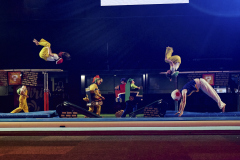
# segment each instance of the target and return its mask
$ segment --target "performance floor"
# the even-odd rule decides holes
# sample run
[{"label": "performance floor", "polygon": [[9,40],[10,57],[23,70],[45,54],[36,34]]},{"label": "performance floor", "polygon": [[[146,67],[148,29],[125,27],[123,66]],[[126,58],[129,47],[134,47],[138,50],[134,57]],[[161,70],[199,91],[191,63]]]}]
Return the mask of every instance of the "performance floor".
[{"label": "performance floor", "polygon": [[[64,160],[68,159],[75,160],[90,160],[94,159],[99,160],[157,160],[161,159],[166,160],[238,160],[240,156],[240,119],[239,112],[233,113],[191,113],[185,112],[183,117],[174,116],[174,111],[168,111],[166,117],[150,118],[144,118],[140,115],[136,118],[115,118],[111,116],[107,118],[81,118],[62,118],[56,117],[54,111],[47,111],[49,112],[36,113],[2,114],[0,120],[0,160]],[[41,113],[44,118],[41,119]]]},{"label": "performance floor", "polygon": [[175,111],[167,111],[166,117],[148,118],[141,117],[133,118],[60,118],[56,116],[55,111],[38,111],[40,112],[22,113],[13,114],[9,113],[2,113],[0,120],[0,136],[12,136],[16,135],[21,136],[50,136],[54,135],[59,136],[74,136],[79,135],[84,136],[93,135],[235,135],[240,134],[240,112],[216,113],[204,113],[184,112],[185,118],[184,116],[180,117],[174,116]]},{"label": "performance floor", "polygon": [[145,136],[0,136],[0,160],[240,160],[240,134],[238,135],[167,135]]}]

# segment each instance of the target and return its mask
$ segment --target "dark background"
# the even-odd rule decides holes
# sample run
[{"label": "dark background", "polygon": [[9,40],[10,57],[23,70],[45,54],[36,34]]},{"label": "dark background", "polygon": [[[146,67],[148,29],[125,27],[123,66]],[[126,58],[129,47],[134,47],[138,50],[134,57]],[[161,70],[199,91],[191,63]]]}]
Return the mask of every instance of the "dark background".
[{"label": "dark background", "polygon": [[[240,65],[237,60],[240,58],[239,52],[240,32],[239,28],[240,24],[240,0],[190,0],[190,4],[135,5],[137,6],[114,6],[100,7],[100,0],[6,0],[0,0],[0,46],[1,50],[0,69],[16,68],[20,69],[29,68],[61,68],[67,70],[108,70],[143,69],[157,69],[164,71],[170,67],[164,61],[165,47],[170,46],[174,48],[174,54],[182,56],[182,63],[179,70],[233,70],[238,69]],[[43,38],[49,41],[52,45],[53,52],[66,51],[70,53],[72,57],[71,62],[66,62],[58,66],[53,62],[46,62],[39,58],[38,54],[42,46],[36,46],[32,41],[34,37],[38,40]]]},{"label": "dark background", "polygon": [[[155,73],[163,72],[169,69],[169,65],[164,61],[166,47],[169,46],[173,47],[174,53],[181,56],[182,60],[179,71],[212,71],[239,70],[240,64],[238,61],[240,57],[239,51],[240,33],[240,0],[190,0],[189,4],[136,5],[134,6],[110,6],[100,7],[100,0],[0,0],[0,69],[62,69],[68,73],[68,85],[65,89],[69,96],[69,100],[76,104],[81,104],[83,96],[86,94],[81,91],[80,79],[80,75],[91,72],[91,79],[97,74],[104,78],[104,82],[100,89],[104,91],[104,86],[109,86],[109,76],[103,76],[100,71],[108,71],[111,76],[115,75],[110,73],[117,71],[128,72],[129,78],[138,71],[145,73],[152,71]],[[39,40],[43,38],[50,42],[52,50],[55,54],[61,51],[66,51],[70,53],[72,57],[72,61],[65,61],[60,65],[56,65],[55,62],[46,62],[38,56],[42,46],[37,46],[31,41],[35,38]],[[194,97],[188,100],[195,108],[186,106],[186,110],[196,109],[198,111],[212,111],[209,105],[213,106],[215,110],[219,111],[215,103],[210,103],[208,97],[200,95]],[[146,104],[162,98],[169,101],[172,110],[174,106],[169,94],[161,93],[147,93],[145,90],[144,103]],[[108,100],[104,103],[107,107],[103,108],[103,112],[113,112],[108,108],[114,105],[114,93],[103,93]],[[234,100],[228,98],[222,98],[232,107],[226,110],[228,111],[236,110],[237,102],[235,95]],[[164,87],[165,83],[161,80],[155,82]],[[174,84],[168,84],[169,89],[174,89]],[[229,104],[233,100],[234,104]],[[52,103],[52,107],[57,106]]]}]

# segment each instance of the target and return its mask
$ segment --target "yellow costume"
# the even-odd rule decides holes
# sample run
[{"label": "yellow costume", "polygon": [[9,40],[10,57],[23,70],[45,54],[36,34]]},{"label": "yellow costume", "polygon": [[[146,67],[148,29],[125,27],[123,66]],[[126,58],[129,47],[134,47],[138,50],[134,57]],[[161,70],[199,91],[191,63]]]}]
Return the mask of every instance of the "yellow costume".
[{"label": "yellow costume", "polygon": [[[171,60],[174,64],[179,63],[180,66],[181,63],[181,57],[177,55],[172,56],[173,50],[173,48],[171,47],[167,47],[165,54],[165,58]],[[165,60],[166,63],[170,63],[169,62]]]},{"label": "yellow costume", "polygon": [[[49,49],[51,45],[49,42],[44,39],[41,39],[38,44],[42,46],[44,46],[40,52],[39,54],[40,58],[45,59],[43,60],[47,61],[47,58],[50,57],[49,53]],[[55,54],[54,52],[53,54]]]},{"label": "yellow costume", "polygon": [[19,102],[19,107],[13,110],[11,113],[17,113],[23,110],[25,112],[29,112],[27,102],[27,89],[24,94],[25,95],[21,95],[20,93]]},{"label": "yellow costume", "polygon": [[[89,86],[91,95],[92,95],[93,101],[101,101],[102,96],[101,95],[99,92],[98,85],[95,83],[94,83]],[[101,105],[95,105],[95,106],[97,109],[96,114],[100,116],[101,109]],[[94,106],[89,106],[89,111],[92,112],[94,111]]]}]

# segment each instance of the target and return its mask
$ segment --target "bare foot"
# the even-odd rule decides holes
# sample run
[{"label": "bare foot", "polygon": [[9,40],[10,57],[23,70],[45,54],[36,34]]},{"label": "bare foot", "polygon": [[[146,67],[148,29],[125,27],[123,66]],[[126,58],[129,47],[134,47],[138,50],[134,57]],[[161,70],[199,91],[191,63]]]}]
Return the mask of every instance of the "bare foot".
[{"label": "bare foot", "polygon": [[33,42],[37,45],[40,43],[35,39],[33,39]]},{"label": "bare foot", "polygon": [[175,115],[180,114],[180,111],[174,114]]},{"label": "bare foot", "polygon": [[180,117],[181,117],[183,113],[184,112],[179,112],[181,113],[177,116]]},{"label": "bare foot", "polygon": [[222,109],[223,114],[225,111],[226,103]]}]

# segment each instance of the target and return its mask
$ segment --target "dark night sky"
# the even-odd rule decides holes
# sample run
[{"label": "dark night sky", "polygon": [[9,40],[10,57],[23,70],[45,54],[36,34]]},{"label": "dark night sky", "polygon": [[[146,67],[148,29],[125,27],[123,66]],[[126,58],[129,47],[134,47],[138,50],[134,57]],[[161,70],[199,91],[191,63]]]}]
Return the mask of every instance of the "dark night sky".
[{"label": "dark night sky", "polygon": [[[240,33],[240,0],[190,0],[190,4],[175,4],[153,5],[131,6],[114,6],[100,7],[100,0],[6,0],[0,0],[0,46],[1,50],[0,69],[9,69],[14,68],[18,69],[29,68],[55,68],[88,70],[104,70],[108,69],[113,70],[136,69],[151,69],[164,71],[170,67],[164,61],[165,47],[170,46],[174,48],[174,54],[182,56],[182,63],[179,70],[237,70],[240,66],[238,60],[240,57],[239,51]],[[33,38],[39,39],[43,38],[47,40],[51,43],[53,52],[66,51],[70,53],[72,57],[71,61],[58,66],[53,62],[46,62],[39,58],[38,54],[41,48],[32,42]]]}]

